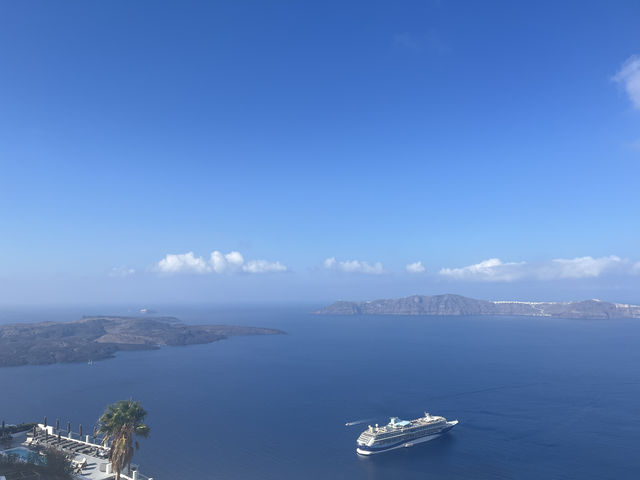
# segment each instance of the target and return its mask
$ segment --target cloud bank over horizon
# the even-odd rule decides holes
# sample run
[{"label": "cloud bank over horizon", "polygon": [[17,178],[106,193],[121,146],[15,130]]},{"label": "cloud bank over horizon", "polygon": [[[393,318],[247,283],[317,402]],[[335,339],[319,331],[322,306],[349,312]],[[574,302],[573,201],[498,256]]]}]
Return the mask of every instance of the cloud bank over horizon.
[{"label": "cloud bank over horizon", "polygon": [[224,254],[216,250],[210,254],[209,260],[202,257],[196,257],[192,251],[182,254],[168,254],[155,265],[154,270],[163,274],[231,274],[241,272],[253,274],[260,273],[285,272],[289,269],[278,261],[273,262],[261,259],[257,260],[252,260],[245,262],[244,258],[240,252],[234,251]]},{"label": "cloud bank over horizon", "polygon": [[[640,263],[638,259],[614,255],[559,257],[537,260],[489,258],[472,264],[440,262],[425,252],[417,254],[428,260],[387,263],[329,257],[319,265],[293,264],[291,257],[282,258],[283,262],[256,258],[246,259],[240,252],[215,250],[206,256],[192,252],[164,255],[160,261],[140,265],[124,262],[93,276],[78,276],[70,272],[40,279],[0,277],[6,304],[50,304],[77,303],[77,297],[86,303],[120,304],[127,302],[142,306],[189,302],[290,301],[325,303],[340,299],[399,298],[415,294],[428,295],[450,293],[486,300],[562,301],[596,298],[619,303],[640,304]],[[24,294],[34,288],[46,292],[36,299]]]},{"label": "cloud bank over horizon", "polygon": [[[478,263],[460,267],[444,267],[436,272],[430,274],[421,260],[407,264],[404,268],[404,273],[413,276],[426,273],[425,277],[442,278],[454,281],[491,282],[513,282],[523,280],[534,280],[543,281],[596,278],[604,274],[640,275],[640,261],[635,262],[612,255],[600,257],[587,256],[571,258],[560,258],[539,262],[506,262],[498,258],[489,258]],[[243,273],[252,274],[286,272],[290,271],[288,267],[279,261],[271,261],[260,259],[246,261],[240,252],[234,251],[225,254],[215,249],[208,258],[197,256],[191,251],[180,254],[168,254],[150,269],[159,274],[226,274]],[[334,256],[324,259],[323,269],[348,274],[378,275],[393,273],[385,269],[381,262],[370,262],[358,260],[337,260]],[[135,269],[127,267],[114,267],[107,275],[114,277],[126,277],[136,273]]]},{"label": "cloud bank over horizon", "polygon": [[640,261],[634,264],[628,260],[613,255],[596,258],[590,256],[578,257],[571,259],[560,258],[541,263],[515,262],[503,262],[498,258],[493,258],[474,264],[457,268],[443,268],[438,272],[440,276],[455,280],[494,282],[511,282],[519,280],[554,280],[596,278],[605,273],[632,274],[640,273]]},{"label": "cloud bank over horizon", "polygon": [[[636,281],[640,279],[640,261],[611,254],[599,257],[585,256],[534,261],[506,261],[497,257],[489,258],[473,264],[458,266],[429,267],[421,260],[386,269],[381,261],[340,260],[335,257],[327,257],[322,263],[322,270],[343,276],[345,280],[352,276],[352,288],[366,288],[396,282],[401,286],[414,288],[441,288],[446,284],[457,284],[461,288],[487,288],[480,285],[501,284],[515,287],[522,283],[545,285],[562,285],[567,288],[591,288],[597,284],[583,282],[594,281]],[[106,276],[118,282],[129,278],[142,280],[148,274],[159,277],[180,277],[233,276],[237,277],[281,273],[292,273],[292,269],[283,262],[257,258],[248,260],[238,251],[223,252],[215,249],[207,256],[199,256],[192,251],[176,254],[167,254],[159,261],[146,268],[125,266],[117,266],[107,270]],[[293,273],[299,286],[307,284],[313,285],[323,281],[317,268],[306,268],[302,265]],[[338,277],[334,276],[334,280],[322,288],[337,288]],[[611,288],[610,284],[602,284],[601,288]],[[363,279],[355,280],[359,275]],[[368,276],[372,280],[363,280]]]}]

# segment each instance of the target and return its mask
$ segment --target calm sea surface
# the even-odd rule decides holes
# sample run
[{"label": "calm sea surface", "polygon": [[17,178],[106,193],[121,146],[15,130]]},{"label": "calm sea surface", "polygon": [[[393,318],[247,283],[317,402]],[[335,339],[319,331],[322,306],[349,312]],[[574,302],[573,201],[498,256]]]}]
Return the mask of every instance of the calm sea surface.
[{"label": "calm sea surface", "polygon": [[[161,308],[159,314],[175,315],[187,322],[241,324],[282,328],[288,335],[238,337],[208,345],[166,348],[157,351],[121,353],[116,358],[95,363],[0,369],[0,417],[11,423],[37,420],[46,414],[51,422],[58,418],[91,428],[107,403],[130,397],[143,401],[153,433],[135,457],[143,472],[157,480],[204,478],[237,479],[606,479],[640,479],[640,321],[589,321],[534,318],[446,317],[313,316],[307,313],[316,306],[272,306],[243,308]],[[426,411],[461,421],[449,435],[421,445],[363,459],[355,454],[355,440],[366,424],[345,428],[346,421],[387,422],[389,415],[412,419]],[[0,324],[12,321],[69,320],[84,314],[128,312],[114,310],[77,308],[50,312],[20,309],[0,311]]]}]

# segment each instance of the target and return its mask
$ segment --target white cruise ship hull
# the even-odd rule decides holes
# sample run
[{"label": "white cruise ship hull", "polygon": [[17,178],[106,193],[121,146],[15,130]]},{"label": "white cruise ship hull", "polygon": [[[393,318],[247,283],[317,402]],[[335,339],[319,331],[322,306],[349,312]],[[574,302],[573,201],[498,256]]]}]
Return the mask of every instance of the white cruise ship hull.
[{"label": "white cruise ship hull", "polygon": [[433,434],[429,434],[422,437],[417,438],[405,441],[400,441],[396,443],[378,447],[374,446],[358,445],[356,452],[360,455],[368,456],[402,448],[408,448],[418,444],[432,440],[439,437],[447,432],[457,425],[459,421],[455,420],[453,421],[447,422],[447,426],[438,432]]}]

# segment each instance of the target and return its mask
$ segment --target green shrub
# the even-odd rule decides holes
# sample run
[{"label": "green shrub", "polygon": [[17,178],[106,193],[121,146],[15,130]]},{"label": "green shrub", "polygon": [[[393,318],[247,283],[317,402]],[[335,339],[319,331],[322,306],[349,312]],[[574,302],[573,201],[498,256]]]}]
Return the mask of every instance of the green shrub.
[{"label": "green shrub", "polygon": [[73,480],[72,467],[71,462],[64,453],[54,448],[49,448],[43,451],[45,459],[42,464],[36,460],[37,454],[32,461],[26,462],[16,455],[0,455],[0,475],[5,475],[13,473],[23,476],[27,476],[32,475],[49,480]]}]

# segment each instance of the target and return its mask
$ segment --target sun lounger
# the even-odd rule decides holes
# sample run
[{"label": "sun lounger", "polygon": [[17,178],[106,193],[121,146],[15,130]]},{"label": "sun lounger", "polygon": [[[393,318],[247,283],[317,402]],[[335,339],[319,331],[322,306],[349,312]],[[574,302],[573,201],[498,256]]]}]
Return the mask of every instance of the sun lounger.
[{"label": "sun lounger", "polygon": [[76,473],[81,473],[83,469],[87,466],[87,459],[86,457],[81,460],[83,461],[78,462],[77,466],[76,467]]}]

